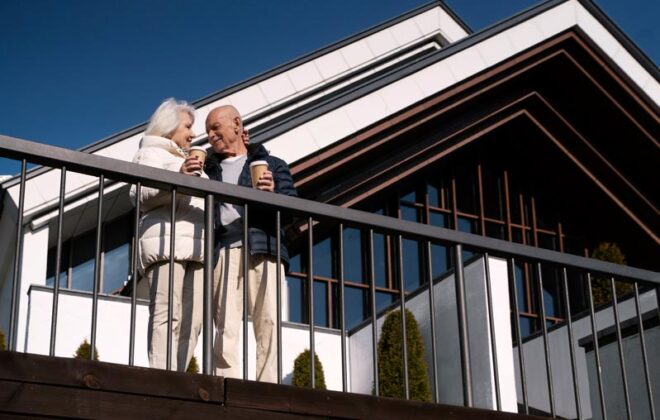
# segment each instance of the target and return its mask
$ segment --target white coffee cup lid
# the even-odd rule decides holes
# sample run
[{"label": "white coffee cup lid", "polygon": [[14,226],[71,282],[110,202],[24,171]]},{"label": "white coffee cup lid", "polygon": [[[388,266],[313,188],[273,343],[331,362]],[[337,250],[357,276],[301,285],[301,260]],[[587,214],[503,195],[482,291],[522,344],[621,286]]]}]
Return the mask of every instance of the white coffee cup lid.
[{"label": "white coffee cup lid", "polygon": [[188,149],[190,151],[194,150],[198,150],[202,151],[206,153],[207,151],[208,150],[204,147],[200,146],[193,146]]},{"label": "white coffee cup lid", "polygon": [[264,160],[258,160],[260,161],[255,161],[251,162],[250,167],[254,166],[265,165],[267,166],[268,164],[268,162]]}]

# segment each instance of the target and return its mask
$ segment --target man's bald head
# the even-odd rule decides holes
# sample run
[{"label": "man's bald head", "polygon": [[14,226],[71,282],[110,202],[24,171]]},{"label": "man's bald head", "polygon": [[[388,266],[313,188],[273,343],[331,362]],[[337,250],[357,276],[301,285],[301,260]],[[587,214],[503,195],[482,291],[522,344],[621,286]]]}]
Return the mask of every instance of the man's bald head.
[{"label": "man's bald head", "polygon": [[228,105],[217,107],[210,111],[206,119],[206,131],[208,135],[208,141],[216,152],[222,154],[229,156],[234,156],[246,154],[247,150],[243,141],[243,129],[242,120],[238,111],[234,106]]}]

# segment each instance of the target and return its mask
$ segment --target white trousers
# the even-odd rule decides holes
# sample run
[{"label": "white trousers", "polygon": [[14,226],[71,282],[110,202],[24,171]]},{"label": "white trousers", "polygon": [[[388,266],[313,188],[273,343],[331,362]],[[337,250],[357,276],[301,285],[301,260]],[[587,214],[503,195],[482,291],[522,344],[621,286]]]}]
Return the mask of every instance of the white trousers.
[{"label": "white trousers", "polygon": [[[202,326],[203,312],[203,264],[189,261],[176,261],[174,265],[172,317],[172,351],[171,366],[172,370],[185,371],[193,355]],[[151,265],[146,269],[145,276],[149,282],[150,294],[148,336],[148,352],[150,368],[166,369],[168,324],[169,274],[170,262],[160,262]]]},{"label": "white trousers", "polygon": [[[214,309],[217,332],[213,354],[216,375],[234,378],[243,378],[241,361],[243,353],[239,342],[242,332],[243,306],[243,247],[222,249],[214,273]],[[258,381],[277,383],[277,359],[276,296],[277,266],[275,258],[267,255],[258,254],[250,256],[248,284],[248,312],[252,320],[256,344],[256,377]],[[282,265],[282,278],[284,278],[284,270]]]}]

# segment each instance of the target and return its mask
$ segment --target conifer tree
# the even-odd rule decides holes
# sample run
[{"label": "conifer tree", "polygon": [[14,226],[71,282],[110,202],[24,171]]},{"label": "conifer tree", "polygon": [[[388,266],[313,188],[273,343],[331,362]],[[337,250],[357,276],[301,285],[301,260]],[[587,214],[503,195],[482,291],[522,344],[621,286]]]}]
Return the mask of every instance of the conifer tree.
[{"label": "conifer tree", "polygon": [[[91,346],[86,337],[79,346],[74,354],[74,358],[81,359],[85,359],[89,360],[90,355]],[[95,347],[94,361],[99,361],[99,353],[97,348]]]},{"label": "conifer tree", "polygon": [[[592,253],[591,258],[622,265],[626,265],[626,261],[625,256],[618,245],[616,243],[602,242],[596,246]],[[612,302],[612,290],[610,277],[594,275],[592,282],[592,288],[594,305],[598,305]],[[633,285],[629,283],[615,281],[616,295],[620,296],[633,292]]]},{"label": "conifer tree", "polygon": [[[389,313],[385,319],[378,344],[379,390],[379,395],[397,398],[405,398],[402,345],[401,324],[401,311],[397,310]],[[426,362],[424,357],[425,353],[423,341],[418,324],[413,314],[406,308],[406,327],[409,391],[410,400],[431,401],[431,393]]]},{"label": "conifer tree", "polygon": [[[292,385],[299,387],[310,387],[311,383],[310,366],[310,351],[306,348],[296,359],[294,363],[294,368],[292,381]],[[315,353],[314,357],[315,367],[315,389],[326,389],[323,367],[321,361]]]},{"label": "conifer tree", "polygon": [[186,370],[186,372],[196,374],[200,373],[199,372],[199,366],[197,360],[195,356],[194,355],[191,359],[189,364]]}]

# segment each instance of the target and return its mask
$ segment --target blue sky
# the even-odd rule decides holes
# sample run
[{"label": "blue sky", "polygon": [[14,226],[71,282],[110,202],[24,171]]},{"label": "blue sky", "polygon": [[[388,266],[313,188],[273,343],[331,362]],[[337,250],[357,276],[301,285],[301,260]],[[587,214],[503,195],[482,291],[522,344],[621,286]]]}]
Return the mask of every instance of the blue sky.
[{"label": "blue sky", "polygon": [[[172,0],[168,1],[138,0],[89,1],[85,0],[1,0],[0,10],[0,133],[68,148],[77,149],[147,120],[160,101],[170,96],[193,101],[381,22],[427,2],[423,0],[240,0]],[[656,63],[660,62],[660,0],[597,0],[598,4]],[[528,0],[446,0],[447,4],[476,31],[538,3]],[[16,162],[0,158],[0,174],[15,173],[19,168]]]}]

